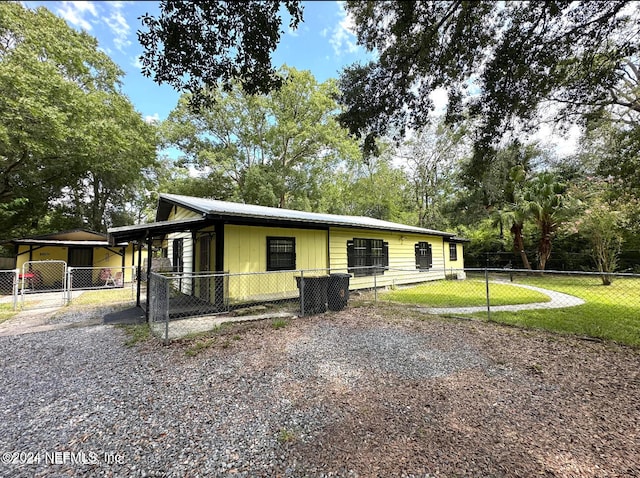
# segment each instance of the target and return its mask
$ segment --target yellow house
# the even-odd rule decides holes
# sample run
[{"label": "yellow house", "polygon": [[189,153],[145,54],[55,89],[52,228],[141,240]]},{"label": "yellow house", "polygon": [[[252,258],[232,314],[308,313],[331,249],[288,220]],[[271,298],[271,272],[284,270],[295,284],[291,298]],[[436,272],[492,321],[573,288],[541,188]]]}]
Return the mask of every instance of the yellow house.
[{"label": "yellow house", "polygon": [[110,245],[107,234],[81,229],[77,229],[50,234],[16,239],[8,241],[14,245],[15,257],[15,267],[22,272],[26,269],[41,274],[42,286],[49,287],[55,284],[49,282],[61,280],[56,274],[49,273],[55,263],[64,263],[66,267],[82,268],[85,272],[77,277],[82,277],[83,286],[100,283],[100,270],[113,271],[114,275],[121,272],[123,282],[131,282],[134,276],[133,269],[138,263],[138,257],[135,252],[133,244],[121,243]]},{"label": "yellow house", "polygon": [[164,256],[170,260],[174,272],[187,279],[180,281],[180,291],[215,304],[239,303],[293,297],[298,294],[296,276],[340,272],[351,274],[350,289],[390,286],[442,279],[448,274],[464,269],[463,240],[451,233],[405,225],[371,218],[305,212],[169,194],[160,194],[155,222],[109,229],[111,242],[136,241],[152,244],[162,239]]}]

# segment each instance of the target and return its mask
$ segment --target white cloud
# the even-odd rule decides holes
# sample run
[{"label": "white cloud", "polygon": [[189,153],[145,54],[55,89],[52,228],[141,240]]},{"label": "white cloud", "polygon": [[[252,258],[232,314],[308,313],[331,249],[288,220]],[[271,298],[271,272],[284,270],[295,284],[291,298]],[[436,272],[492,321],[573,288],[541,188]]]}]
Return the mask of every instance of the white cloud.
[{"label": "white cloud", "polygon": [[98,16],[96,8],[93,2],[75,1],[63,1],[60,7],[55,12],[72,25],[76,26],[88,31],[92,30],[92,26],[87,16],[96,17]]},{"label": "white cloud", "polygon": [[355,23],[352,16],[347,13],[342,2],[338,2],[339,8],[338,14],[341,18],[338,24],[334,26],[329,42],[333,48],[336,56],[340,56],[345,53],[356,53],[358,50],[358,46],[356,42],[355,27]]},{"label": "white cloud", "polygon": [[150,124],[155,124],[161,121],[158,113],[157,112],[152,115],[145,115],[144,118],[145,123]]},{"label": "white cloud", "polygon": [[133,43],[127,38],[131,29],[122,12],[124,5],[122,2],[107,3],[111,8],[109,16],[105,18],[105,22],[113,34],[114,36],[113,42],[115,47],[120,51],[124,53],[124,49],[131,45]]},{"label": "white cloud", "polygon": [[131,65],[135,67],[135,68],[142,69],[142,65],[143,66],[139,56],[133,57]]}]

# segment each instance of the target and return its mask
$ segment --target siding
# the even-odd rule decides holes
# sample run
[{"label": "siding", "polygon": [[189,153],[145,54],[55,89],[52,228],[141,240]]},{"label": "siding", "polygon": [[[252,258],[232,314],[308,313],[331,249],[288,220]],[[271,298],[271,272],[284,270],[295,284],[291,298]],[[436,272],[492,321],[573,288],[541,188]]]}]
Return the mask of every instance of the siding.
[{"label": "siding", "polygon": [[459,270],[464,269],[463,248],[463,244],[456,244],[457,256],[457,261],[450,261],[449,248],[449,243],[445,242],[445,265],[448,274],[455,270]]},{"label": "siding", "polygon": [[[173,263],[173,239],[183,239],[183,273],[189,273],[193,272],[194,256],[194,250],[193,237],[191,232],[182,232],[178,233],[172,233],[167,235],[168,257],[172,262],[172,266],[175,267]],[[199,217],[202,215],[188,209],[177,206],[175,206],[169,215],[168,220],[175,220]],[[181,292],[188,294],[192,294],[192,281],[179,281],[179,287]]]},{"label": "siding", "polygon": [[[352,277],[350,281],[350,289],[370,288],[374,286],[390,286],[413,283],[444,278],[443,238],[440,236],[391,232],[340,228],[331,228],[329,235],[329,252],[331,260],[330,266],[333,272],[346,272],[348,267],[347,256],[347,241],[357,238],[374,239],[382,239],[388,243],[389,251],[389,269],[379,276]],[[415,261],[415,243],[425,241],[432,245],[433,267],[427,271],[416,270]]]},{"label": "siding", "polygon": [[297,297],[298,291],[295,271],[286,271],[270,272],[258,275],[244,275],[240,273],[267,272],[267,237],[294,237],[296,244],[296,269],[326,269],[328,265],[327,250],[327,232],[320,230],[250,226],[225,225],[224,269],[231,274],[228,285],[228,296],[231,303],[235,303],[256,300],[268,300]]}]

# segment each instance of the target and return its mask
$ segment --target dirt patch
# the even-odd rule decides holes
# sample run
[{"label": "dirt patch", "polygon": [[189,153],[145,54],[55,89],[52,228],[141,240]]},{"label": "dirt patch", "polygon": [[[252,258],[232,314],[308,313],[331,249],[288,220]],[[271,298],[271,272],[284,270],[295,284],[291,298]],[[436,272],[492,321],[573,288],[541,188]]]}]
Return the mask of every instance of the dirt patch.
[{"label": "dirt patch", "polygon": [[313,475],[331,472],[336,476],[550,476],[575,477],[640,476],[640,385],[637,350],[542,332],[520,330],[489,323],[408,317],[405,309],[375,309],[361,308],[297,321],[282,330],[272,331],[267,324],[229,331],[241,339],[234,342],[220,340],[205,352],[208,358],[239,353],[253,372],[274,376],[279,395],[290,401],[295,409],[324,409],[324,424],[301,431],[289,430],[281,451],[288,465],[279,470]]}]

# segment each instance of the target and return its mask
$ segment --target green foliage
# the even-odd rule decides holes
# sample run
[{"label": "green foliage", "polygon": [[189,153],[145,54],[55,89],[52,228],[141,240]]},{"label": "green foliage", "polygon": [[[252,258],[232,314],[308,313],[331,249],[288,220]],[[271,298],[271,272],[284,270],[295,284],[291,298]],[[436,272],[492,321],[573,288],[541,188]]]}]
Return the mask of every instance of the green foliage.
[{"label": "green foliage", "polygon": [[271,66],[271,55],[280,40],[282,22],[280,4],[283,4],[291,17],[289,27],[295,29],[302,18],[303,9],[300,1],[292,0],[281,1],[271,0],[256,2],[186,2],[165,0],[160,3],[161,15],[157,18],[147,14],[140,19],[148,30],[137,33],[144,50],[142,60],[142,73],[160,83],[168,83],[178,90],[191,92],[195,95],[189,99],[198,105],[210,104],[211,98],[204,91],[221,87],[228,92],[238,84],[249,94],[265,94],[280,86],[283,80]]},{"label": "green foliage", "polygon": [[[408,288],[389,292],[383,295],[384,300],[435,307],[453,307],[486,306],[486,285],[484,281],[466,280],[464,282],[450,281],[443,281],[431,282]],[[507,284],[490,283],[490,302],[492,306],[522,304],[551,301],[548,296],[539,292]]]},{"label": "green foliage", "polygon": [[126,346],[131,347],[145,341],[149,340],[151,337],[151,333],[149,325],[145,323],[146,324],[128,325],[118,325],[117,327],[121,328],[124,331],[128,338],[124,343]]},{"label": "green foliage", "polygon": [[209,109],[194,113],[189,105],[189,96],[185,94],[160,128],[164,144],[174,146],[182,152],[181,162],[209,172],[209,177],[227,181],[234,188],[225,195],[244,202],[275,207],[295,207],[316,210],[321,194],[320,187],[321,179],[341,161],[350,160],[358,154],[357,144],[337,122],[334,115],[338,107],[334,99],[337,93],[335,82],[317,83],[310,72],[283,67],[280,73],[283,79],[283,87],[267,96],[250,96],[236,86],[229,92],[216,91],[211,93],[215,98],[215,104]]},{"label": "green foliage", "polygon": [[365,138],[365,144],[373,150],[373,138],[391,132],[402,134],[407,126],[415,127],[427,124],[433,104],[429,94],[437,88],[446,88],[449,100],[447,115],[448,121],[458,121],[466,110],[476,119],[477,129],[473,170],[481,175],[491,158],[491,149],[507,130],[520,128],[535,117],[543,101],[554,100],[558,106],[558,117],[589,111],[611,101],[610,90],[618,83],[625,61],[636,53],[639,47],[635,34],[638,6],[629,2],[617,1],[604,3],[594,2],[447,2],[357,1],[347,1],[347,10],[353,16],[359,43],[367,49],[378,53],[378,60],[365,65],[355,65],[346,69],[341,76],[342,103],[349,108],[340,119],[353,133]]},{"label": "green foliage", "polygon": [[280,329],[285,327],[288,325],[288,321],[287,321],[283,319],[277,319],[273,320],[271,325],[273,329]]},{"label": "green foliage", "polygon": [[[83,32],[78,32],[67,26],[66,22],[44,8],[30,10],[17,3],[1,3],[0,9],[0,115],[0,218],[3,237],[42,231],[39,223],[60,222],[54,215],[79,218],[83,225],[103,231],[110,222],[110,214],[123,210],[142,169],[152,163],[155,156],[153,129],[144,123],[129,101],[119,90],[122,71],[98,47],[96,39]],[[58,209],[50,207],[55,199]]]}]

